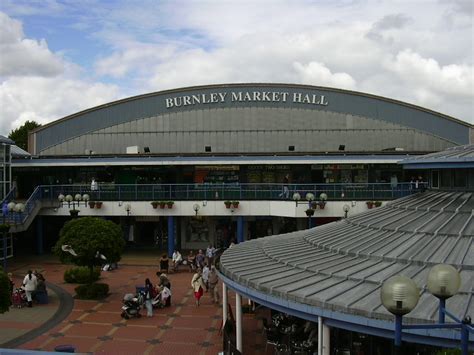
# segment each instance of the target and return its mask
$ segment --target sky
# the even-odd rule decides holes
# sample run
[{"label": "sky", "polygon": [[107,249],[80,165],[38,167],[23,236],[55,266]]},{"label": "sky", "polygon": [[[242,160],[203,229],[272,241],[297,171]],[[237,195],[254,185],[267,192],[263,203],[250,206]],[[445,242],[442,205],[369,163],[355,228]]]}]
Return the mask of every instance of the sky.
[{"label": "sky", "polygon": [[294,83],[348,89],[391,98],[421,106],[474,124],[474,52],[473,1],[469,0],[290,0],[286,1],[252,0],[162,1],[104,0],[0,0],[0,134],[6,135],[29,119],[44,124],[85,109],[126,97],[157,91],[197,85],[232,83]]}]

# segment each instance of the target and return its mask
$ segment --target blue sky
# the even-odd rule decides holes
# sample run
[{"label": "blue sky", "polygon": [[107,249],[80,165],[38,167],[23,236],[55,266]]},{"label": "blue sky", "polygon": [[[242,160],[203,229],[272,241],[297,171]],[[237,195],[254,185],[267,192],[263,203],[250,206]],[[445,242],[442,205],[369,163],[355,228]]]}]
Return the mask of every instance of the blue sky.
[{"label": "blue sky", "polygon": [[87,108],[124,97],[166,89],[214,83],[249,82],[271,82],[298,83],[349,89],[388,97],[412,103],[474,124],[473,9],[471,0],[365,1],[289,1],[251,0],[233,1],[219,0],[195,1],[1,0],[0,6],[0,134],[5,135],[29,119],[46,123]]}]

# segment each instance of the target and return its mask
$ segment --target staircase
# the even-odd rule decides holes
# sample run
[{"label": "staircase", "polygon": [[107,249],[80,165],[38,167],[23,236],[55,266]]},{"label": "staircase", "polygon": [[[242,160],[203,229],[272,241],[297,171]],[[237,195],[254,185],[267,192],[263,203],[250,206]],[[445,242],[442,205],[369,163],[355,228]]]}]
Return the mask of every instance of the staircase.
[{"label": "staircase", "polygon": [[[14,188],[7,194],[1,203],[1,207],[2,223],[10,225],[9,233],[19,233],[27,230],[42,207],[41,194],[41,188],[38,186],[25,203],[16,203],[16,209],[9,208],[7,204],[15,203],[16,188]],[[13,205],[9,206],[13,208]]]}]

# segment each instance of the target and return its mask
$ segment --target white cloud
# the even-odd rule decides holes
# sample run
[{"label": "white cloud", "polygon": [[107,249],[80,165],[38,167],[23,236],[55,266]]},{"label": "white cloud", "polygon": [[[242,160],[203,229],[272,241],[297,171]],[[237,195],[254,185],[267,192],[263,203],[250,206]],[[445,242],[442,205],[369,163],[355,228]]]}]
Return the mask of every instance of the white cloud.
[{"label": "white cloud", "polygon": [[316,82],[323,86],[336,87],[346,89],[355,89],[356,85],[355,81],[349,74],[345,73],[333,73],[322,63],[315,62],[311,62],[306,65],[304,65],[296,61],[293,66],[300,77],[300,82],[307,84],[312,84]]},{"label": "white cloud", "polygon": [[2,116],[0,130],[4,135],[21,125],[28,120],[34,120],[40,123],[44,124],[72,113],[115,100],[118,96],[118,89],[113,86],[62,77],[53,78],[31,77],[16,77],[3,82],[0,86],[0,102],[2,106],[1,112]]},{"label": "white cloud", "polygon": [[50,52],[45,41],[43,40],[38,41],[24,38],[24,35],[21,23],[0,12],[0,76],[38,75],[43,76],[52,76],[60,74],[63,70],[63,66],[62,59]]},{"label": "white cloud", "polygon": [[46,123],[72,113],[116,99],[119,95],[117,87],[92,81],[85,76],[83,70],[75,64],[66,61],[59,55],[50,51],[45,40],[37,40],[25,38],[21,23],[0,12],[0,113],[0,134],[5,135],[28,120],[34,120],[42,124]]},{"label": "white cloud", "polygon": [[[132,2],[96,3],[92,6],[89,0],[88,4],[74,3],[73,8],[56,9],[55,16],[63,12],[72,20],[70,26],[101,47],[101,52],[95,54],[93,68],[97,77],[120,81],[121,88],[102,85],[82,77],[86,71],[47,49],[47,43],[21,37],[23,42],[30,41],[62,64],[64,73],[57,74],[57,79],[62,78],[83,84],[82,91],[94,87],[99,97],[104,100],[112,97],[187,86],[214,83],[245,82],[272,82],[297,83],[344,88],[361,91],[405,101],[439,111],[474,123],[473,110],[473,20],[465,1],[401,2],[372,0],[362,1],[251,1],[159,2],[148,0],[141,1],[139,6]],[[55,114],[45,114],[41,108],[29,107],[19,98],[25,108],[22,112],[20,104],[15,111],[24,115],[35,113],[47,120]],[[60,111],[58,107],[50,112],[74,113],[78,104],[66,96]],[[17,80],[7,83],[16,87],[15,96],[23,97]],[[84,108],[93,101],[89,96],[84,102]],[[74,87],[70,87],[69,92],[74,94]]]}]

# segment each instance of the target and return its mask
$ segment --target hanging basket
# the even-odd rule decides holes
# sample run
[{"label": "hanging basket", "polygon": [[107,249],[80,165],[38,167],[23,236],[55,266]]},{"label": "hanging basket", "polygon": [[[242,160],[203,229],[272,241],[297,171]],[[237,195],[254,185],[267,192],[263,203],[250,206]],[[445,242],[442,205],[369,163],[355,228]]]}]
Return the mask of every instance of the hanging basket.
[{"label": "hanging basket", "polygon": [[313,216],[315,211],[313,210],[315,209],[308,208],[305,212],[308,217],[309,217]]}]

